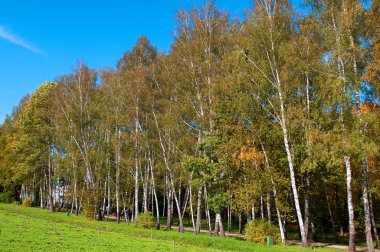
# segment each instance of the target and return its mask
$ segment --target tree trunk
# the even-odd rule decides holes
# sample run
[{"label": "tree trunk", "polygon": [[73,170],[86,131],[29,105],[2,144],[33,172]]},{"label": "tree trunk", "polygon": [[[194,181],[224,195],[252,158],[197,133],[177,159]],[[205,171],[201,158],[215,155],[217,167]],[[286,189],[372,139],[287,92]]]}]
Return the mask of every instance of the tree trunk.
[{"label": "tree trunk", "polygon": [[330,201],[326,186],[325,182],[324,184],[324,188],[326,197],[326,201],[328,209],[330,220],[332,225],[332,229],[334,234],[335,240],[335,242],[338,242],[335,226],[335,224],[331,208],[330,203]]},{"label": "tree trunk", "polygon": [[40,208],[44,208],[44,204],[43,195],[42,183],[41,182],[40,189]]},{"label": "tree trunk", "polygon": [[305,184],[304,201],[304,217],[305,219],[304,224],[304,228],[306,237],[308,237],[309,225],[310,216],[309,205],[309,195],[310,181],[308,173],[306,173],[305,178]]},{"label": "tree trunk", "polygon": [[[159,206],[156,191],[156,187],[154,173],[154,164],[153,159],[151,151],[149,154],[149,158],[150,170],[152,182],[152,187],[154,199],[155,200],[156,212],[157,226],[159,229],[160,225],[160,221],[159,216],[160,218],[159,210]],[[153,205],[152,208],[153,210]]]},{"label": "tree trunk", "polygon": [[194,211],[192,201],[192,188],[190,184],[189,188],[190,192],[189,192],[190,194],[189,199],[190,209],[191,217],[192,225],[195,232],[196,226],[194,218]]},{"label": "tree trunk", "polygon": [[198,234],[200,233],[201,225],[201,214],[202,194],[203,186],[200,186],[198,190],[197,203],[197,213],[196,224],[195,233]]},{"label": "tree trunk", "polygon": [[[284,225],[283,225],[280,211],[278,202],[276,186],[275,185],[271,171],[271,168],[269,163],[269,159],[267,155],[266,151],[262,142],[260,138],[259,137],[260,144],[264,155],[264,159],[266,164],[267,170],[270,176],[271,183],[275,202],[276,213],[277,215],[280,232],[282,243],[285,244],[285,234]],[[252,213],[253,219],[255,218],[254,205],[253,203],[252,205]]]},{"label": "tree trunk", "polygon": [[270,198],[270,194],[268,191],[267,196],[267,211],[268,221],[271,222],[271,209]]},{"label": "tree trunk", "polygon": [[120,175],[121,155],[120,144],[121,138],[121,130],[119,129],[117,129],[117,140],[115,154],[115,159],[116,177],[115,186],[116,206],[116,222],[119,223],[120,221]]},{"label": "tree trunk", "polygon": [[[311,237],[312,235],[312,240],[316,242],[317,242],[316,231],[315,226],[312,220],[311,221],[311,230],[312,234]],[[323,226],[322,228],[322,233],[323,231]]]},{"label": "tree trunk", "polygon": [[260,197],[260,213],[261,219],[264,219],[264,211],[263,196],[261,192]]},{"label": "tree trunk", "polygon": [[207,194],[207,190],[206,186],[204,186],[204,190],[205,202],[205,208],[207,223],[210,236],[211,234],[212,236],[212,232],[211,219],[209,207],[207,201],[208,197]]},{"label": "tree trunk", "polygon": [[374,252],[373,242],[372,238],[371,229],[372,229],[371,224],[370,210],[369,206],[368,193],[368,189],[367,168],[367,160],[363,158],[362,163],[362,169],[361,173],[362,177],[362,184],[363,200],[363,204],[365,216],[365,230],[367,245],[368,252]]},{"label": "tree trunk", "polygon": [[139,171],[138,158],[138,154],[136,154],[135,174],[135,200],[134,221],[136,222],[138,217],[139,211]]},{"label": "tree trunk", "polygon": [[126,203],[125,198],[123,193],[122,194],[123,209],[125,222],[128,222],[128,217],[126,207]]},{"label": "tree trunk", "polygon": [[351,187],[352,181],[351,167],[350,163],[350,159],[349,157],[345,155],[344,157],[344,161],[346,169],[346,176],[347,196],[347,203],[349,218],[349,246],[348,250],[350,251],[354,251],[356,250],[355,245],[355,232],[354,215],[354,211],[352,195],[352,191]]},{"label": "tree trunk", "polygon": [[188,185],[186,190],[184,199],[182,209],[182,214],[181,212],[182,218],[183,220],[184,216],[184,215],[186,211],[187,205],[189,200],[190,190],[190,185]]},{"label": "tree trunk", "polygon": [[166,181],[167,183],[166,177],[166,173],[165,176],[165,180],[164,191],[163,204],[162,217],[165,217],[166,203],[167,190],[167,186]]},{"label": "tree trunk", "polygon": [[226,236],[225,235],[225,234],[222,221],[220,213],[216,213],[215,220],[215,225],[214,236],[216,236],[220,235],[222,237]]},{"label": "tree trunk", "polygon": [[172,192],[169,188],[169,190],[167,190],[167,226],[166,224],[167,229],[171,229],[172,222],[172,218],[173,210],[172,212],[173,201],[172,196]]},{"label": "tree trunk", "polygon": [[52,196],[52,168],[50,152],[50,146],[49,146],[48,163],[48,190],[49,196],[48,194],[49,204],[49,208],[51,213],[54,213],[53,194]]},{"label": "tree trunk", "polygon": [[375,248],[379,248],[379,236],[377,232],[376,224],[375,219],[373,208],[372,199],[372,194],[373,193],[369,192],[369,200],[370,210],[371,220],[372,226],[376,241],[376,245]]},{"label": "tree trunk", "polygon": [[241,235],[243,231],[242,220],[242,210],[243,209],[239,208],[238,218],[239,226],[239,232]]},{"label": "tree trunk", "polygon": [[255,220],[255,207],[253,202],[252,205],[251,210],[252,220]]},{"label": "tree trunk", "polygon": [[175,201],[177,208],[178,216],[179,220],[179,224],[178,231],[182,233],[184,232],[183,217],[181,213],[181,211],[180,202],[174,189],[173,188],[173,192]]},{"label": "tree trunk", "polygon": [[[280,83],[279,86],[279,94],[281,113],[281,127],[282,127],[284,143],[287,156],[290,175],[291,180],[291,184],[294,200],[297,216],[297,217],[299,224],[300,234],[301,232],[302,245],[303,247],[307,247],[307,239],[304,228],[304,224],[301,210],[299,200],[297,188],[296,183],[295,173],[293,164],[293,160],[288,140],[288,136],[286,123],[285,112],[284,104],[282,94],[280,88]],[[279,80],[279,76],[277,79]],[[277,75],[278,77],[278,72]]]},{"label": "tree trunk", "polygon": [[145,167],[145,171],[143,185],[143,200],[142,204],[143,212],[147,212],[148,210],[148,182],[149,176],[148,178],[149,172],[149,167],[147,164]]},{"label": "tree trunk", "polygon": [[138,136],[139,128],[138,130],[139,122],[139,113],[138,106],[136,106],[135,129],[135,146],[136,150],[135,157],[135,212],[134,210],[135,219],[134,221],[136,222],[138,217],[139,211],[139,145]]},{"label": "tree trunk", "polygon": [[228,207],[227,211],[228,219],[228,232],[231,232],[231,204],[229,204]]},{"label": "tree trunk", "polygon": [[103,219],[106,211],[106,207],[107,193],[107,179],[105,179],[104,186],[104,191],[103,202],[102,211]]},{"label": "tree trunk", "polygon": [[107,175],[107,201],[108,199],[107,206],[107,221],[109,220],[111,208],[111,193],[110,176],[110,161],[111,160],[107,159],[107,164],[108,168]]}]

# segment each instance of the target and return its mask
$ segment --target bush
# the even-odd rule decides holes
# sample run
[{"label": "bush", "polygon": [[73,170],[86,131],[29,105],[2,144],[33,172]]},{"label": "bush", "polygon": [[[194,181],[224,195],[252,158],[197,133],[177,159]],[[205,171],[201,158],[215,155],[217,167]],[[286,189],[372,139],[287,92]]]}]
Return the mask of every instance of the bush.
[{"label": "bush", "polygon": [[32,198],[28,197],[26,198],[24,198],[22,202],[22,205],[28,207],[33,207],[34,203],[34,200]]},{"label": "bush", "polygon": [[249,222],[246,226],[245,231],[245,239],[257,243],[262,244],[266,244],[266,240],[268,236],[272,236],[275,243],[276,243],[281,240],[280,235],[279,228],[274,225],[270,222],[261,219],[259,220],[253,220]]},{"label": "bush", "polygon": [[97,192],[97,189],[93,189],[87,188],[83,193],[82,198],[83,196],[82,204],[83,208],[83,213],[86,217],[86,218],[94,220],[96,219],[98,206],[102,204],[102,202],[99,202],[99,198],[100,200],[102,196]]},{"label": "bush", "polygon": [[96,217],[96,207],[93,199],[89,199],[85,200],[84,198],[83,203],[83,212],[86,217],[86,218],[91,219],[95,219]]},{"label": "bush", "polygon": [[0,193],[0,202],[3,203],[11,203],[13,199],[12,197],[12,193],[10,192],[2,192],[4,193]]},{"label": "bush", "polygon": [[156,223],[152,212],[146,212],[144,213],[140,213],[137,219],[136,227],[149,228],[154,227]]}]

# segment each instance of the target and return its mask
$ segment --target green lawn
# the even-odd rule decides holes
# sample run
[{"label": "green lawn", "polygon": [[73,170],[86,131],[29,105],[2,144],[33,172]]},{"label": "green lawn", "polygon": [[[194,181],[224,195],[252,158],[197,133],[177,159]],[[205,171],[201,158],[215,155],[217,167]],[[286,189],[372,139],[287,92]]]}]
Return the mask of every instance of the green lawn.
[{"label": "green lawn", "polygon": [[[268,247],[233,238],[226,238],[212,237],[206,234],[196,235],[190,232],[182,234],[175,231],[148,229],[141,229],[125,223],[103,222],[88,220],[82,216],[72,216],[68,217],[64,212],[51,214],[45,210],[37,208],[28,208],[16,205],[4,204],[0,204],[0,251],[113,251],[208,251],[313,251],[312,249],[303,249],[297,246],[274,246]],[[314,251],[336,251],[336,250],[318,248]]]}]

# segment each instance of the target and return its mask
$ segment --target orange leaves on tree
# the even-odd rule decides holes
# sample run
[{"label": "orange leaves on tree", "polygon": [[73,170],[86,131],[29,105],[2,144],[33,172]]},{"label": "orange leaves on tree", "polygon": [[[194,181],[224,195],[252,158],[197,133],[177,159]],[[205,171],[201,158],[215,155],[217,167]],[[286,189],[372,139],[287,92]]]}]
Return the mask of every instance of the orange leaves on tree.
[{"label": "orange leaves on tree", "polygon": [[241,148],[239,156],[239,160],[244,161],[251,161],[255,160],[258,161],[262,159],[262,154],[259,150],[258,152],[255,147],[251,147],[247,145],[245,145]]}]

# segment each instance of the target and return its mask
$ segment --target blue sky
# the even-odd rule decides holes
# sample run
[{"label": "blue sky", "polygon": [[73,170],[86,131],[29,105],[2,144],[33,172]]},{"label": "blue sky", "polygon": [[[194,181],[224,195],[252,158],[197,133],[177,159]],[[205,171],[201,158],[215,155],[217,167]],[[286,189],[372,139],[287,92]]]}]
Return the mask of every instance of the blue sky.
[{"label": "blue sky", "polygon": [[[11,113],[13,108],[24,95],[32,92],[37,86],[46,81],[70,72],[78,60],[82,60],[93,68],[114,67],[118,59],[133,46],[140,35],[146,35],[159,50],[167,52],[173,39],[172,32],[175,27],[175,18],[177,9],[189,8],[204,2],[200,0],[147,0],[143,1],[113,0],[14,0],[0,2],[0,124],[4,121],[5,115]],[[243,11],[252,5],[252,0],[217,0],[216,3],[220,9],[229,11],[232,16],[241,16]]]}]

